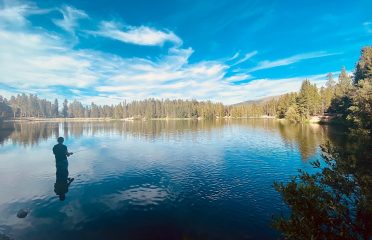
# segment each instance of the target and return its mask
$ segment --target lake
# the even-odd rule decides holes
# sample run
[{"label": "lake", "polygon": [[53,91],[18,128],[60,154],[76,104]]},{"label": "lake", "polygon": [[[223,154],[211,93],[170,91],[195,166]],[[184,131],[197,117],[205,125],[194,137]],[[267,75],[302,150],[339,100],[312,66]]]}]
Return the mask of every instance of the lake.
[{"label": "lake", "polygon": [[[287,181],[301,169],[314,171],[309,162],[320,158],[319,143],[343,137],[341,131],[323,125],[292,125],[269,119],[247,119],[243,120],[222,120],[210,121],[176,120],[171,121],[159,120],[148,121],[74,122],[57,123],[49,122],[5,123],[0,131],[0,232],[15,239],[56,239],[218,239],[269,239],[280,236],[270,226],[273,215],[287,214],[288,210],[279,195],[272,187],[273,181]],[[69,150],[76,153],[69,158],[68,175],[75,180],[61,190],[56,182],[56,166],[52,149],[58,136],[63,136]],[[30,209],[28,216],[24,218],[16,218],[19,209]],[[65,201],[59,200],[62,194]]]}]

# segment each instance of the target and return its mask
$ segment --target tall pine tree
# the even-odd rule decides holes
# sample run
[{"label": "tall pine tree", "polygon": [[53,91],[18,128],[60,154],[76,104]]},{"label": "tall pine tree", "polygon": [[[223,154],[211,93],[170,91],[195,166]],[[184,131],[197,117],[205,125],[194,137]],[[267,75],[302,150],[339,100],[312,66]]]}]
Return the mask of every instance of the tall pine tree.
[{"label": "tall pine tree", "polygon": [[63,103],[62,114],[64,118],[67,118],[68,116],[68,102],[66,98]]},{"label": "tall pine tree", "polygon": [[361,52],[361,56],[356,66],[356,68],[354,76],[354,84],[356,85],[358,84],[360,80],[372,81],[372,46],[368,46],[370,47],[364,47]]},{"label": "tall pine tree", "polygon": [[58,107],[59,109],[58,101],[59,100],[55,99],[53,104],[52,105],[52,115],[53,117],[57,117],[59,116],[59,112]]},{"label": "tall pine tree", "polygon": [[349,108],[350,113],[347,118],[349,120],[357,127],[364,130],[372,136],[372,47],[366,47],[362,49],[361,56],[356,66],[354,82],[356,90],[353,93],[351,97],[352,102]]}]

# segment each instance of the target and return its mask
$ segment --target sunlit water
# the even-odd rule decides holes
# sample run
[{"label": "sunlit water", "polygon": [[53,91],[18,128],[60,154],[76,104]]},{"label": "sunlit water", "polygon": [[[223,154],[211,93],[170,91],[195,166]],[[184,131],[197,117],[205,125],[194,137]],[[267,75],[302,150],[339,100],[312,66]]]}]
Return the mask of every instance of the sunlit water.
[{"label": "sunlit water", "polygon": [[[0,137],[0,232],[16,239],[66,239],[70,240],[77,239],[264,239],[277,237],[278,233],[270,227],[273,215],[285,214],[287,210],[279,195],[272,187],[273,181],[287,181],[301,169],[312,171],[309,161],[320,158],[319,144],[329,139],[330,127],[315,125],[286,125],[274,120],[251,120],[230,121],[222,120],[213,122],[201,121],[173,121],[62,123],[23,123],[7,124],[2,127]],[[55,194],[56,168],[54,157],[51,150],[58,136],[63,136],[70,151],[76,152],[69,160],[69,177],[76,178],[70,185],[63,201]],[[28,216],[22,219],[16,217],[19,209],[30,209]]]}]

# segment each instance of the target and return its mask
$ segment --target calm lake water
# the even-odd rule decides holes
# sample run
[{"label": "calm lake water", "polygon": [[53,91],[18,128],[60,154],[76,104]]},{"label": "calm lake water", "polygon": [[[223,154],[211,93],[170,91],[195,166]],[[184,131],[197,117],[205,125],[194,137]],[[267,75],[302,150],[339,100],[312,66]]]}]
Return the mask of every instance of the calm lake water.
[{"label": "calm lake water", "polygon": [[[319,144],[328,140],[341,138],[342,134],[328,126],[312,125],[286,125],[275,120],[249,119],[248,120],[190,121],[103,122],[33,123],[8,123],[0,129],[0,232],[16,239],[56,239],[259,239],[278,238],[278,233],[270,227],[272,216],[288,212],[277,192],[272,187],[273,181],[287,181],[301,169],[312,171],[309,161],[320,158]],[[61,190],[56,187],[56,166],[52,149],[57,136],[63,136],[68,149],[76,153],[69,158],[69,177],[76,178],[69,187]],[[19,209],[30,209],[29,215],[22,219],[16,217]],[[60,191],[66,192],[64,202],[59,199]]]}]

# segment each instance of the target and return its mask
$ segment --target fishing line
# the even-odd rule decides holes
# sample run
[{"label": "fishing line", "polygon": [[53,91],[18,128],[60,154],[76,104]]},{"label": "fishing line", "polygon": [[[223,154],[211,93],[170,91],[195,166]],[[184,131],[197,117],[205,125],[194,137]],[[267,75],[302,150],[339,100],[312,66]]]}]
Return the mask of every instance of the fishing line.
[{"label": "fishing line", "polygon": [[87,151],[91,149],[83,149],[81,150],[75,151],[73,152],[74,154],[80,152]]},{"label": "fishing line", "polygon": [[[76,153],[90,150],[90,148],[85,148],[77,151],[73,151],[73,153]],[[101,150],[103,148],[107,148],[109,147],[105,144],[104,144],[100,146]]]}]

